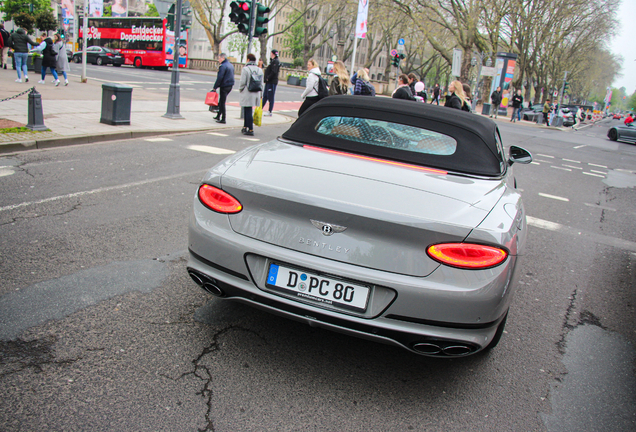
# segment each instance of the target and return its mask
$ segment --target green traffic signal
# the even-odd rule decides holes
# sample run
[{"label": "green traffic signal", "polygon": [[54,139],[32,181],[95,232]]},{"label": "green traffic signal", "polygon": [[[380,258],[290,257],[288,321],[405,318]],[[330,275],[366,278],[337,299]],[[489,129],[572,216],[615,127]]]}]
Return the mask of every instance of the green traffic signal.
[{"label": "green traffic signal", "polygon": [[263,34],[267,34],[268,32],[267,26],[264,25],[269,22],[269,18],[264,16],[270,12],[270,8],[263,5],[257,3],[256,8],[256,22],[254,32],[254,36],[257,37]]}]

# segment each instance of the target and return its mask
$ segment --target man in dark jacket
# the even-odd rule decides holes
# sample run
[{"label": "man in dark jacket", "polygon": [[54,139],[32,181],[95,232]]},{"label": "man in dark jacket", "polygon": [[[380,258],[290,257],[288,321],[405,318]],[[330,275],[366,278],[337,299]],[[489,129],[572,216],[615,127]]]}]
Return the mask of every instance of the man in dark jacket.
[{"label": "man in dark jacket", "polygon": [[275,100],[275,94],[278,82],[278,76],[280,68],[280,62],[278,56],[278,51],[274,49],[271,52],[271,60],[265,71],[264,75],[265,89],[263,94],[262,105],[264,110],[266,104],[269,100],[269,109],[267,115],[271,117]]},{"label": "man in dark jacket", "polygon": [[9,32],[6,31],[4,27],[4,23],[0,23],[0,37],[2,40],[2,44],[1,42],[2,47],[0,59],[1,63],[0,64],[4,69],[7,69],[8,57],[8,51],[10,47],[9,44],[10,36]]},{"label": "man in dark jacket", "polygon": [[512,107],[513,109],[511,118],[511,122],[515,122],[518,120],[516,119],[521,120],[521,110],[523,101],[523,97],[521,95],[521,90],[518,90],[516,94],[513,96],[512,101]]},{"label": "man in dark jacket", "polygon": [[219,94],[218,113],[215,119],[218,123],[226,123],[226,109],[225,104],[227,99],[227,95],[231,92],[232,88],[235,83],[234,76],[234,66],[227,60],[227,56],[224,52],[218,55],[219,68],[213,90],[220,89]]},{"label": "man in dark jacket", "polygon": [[433,92],[433,96],[431,102],[431,104],[435,103],[438,105],[439,105],[440,93],[440,89],[439,84],[435,84],[435,86]]},{"label": "man in dark jacket", "polygon": [[28,82],[27,63],[29,48],[29,44],[32,46],[37,46],[37,43],[30,38],[22,28],[18,28],[10,37],[9,46],[14,49],[14,56],[18,78],[15,82],[22,82],[21,75],[22,70],[24,73],[25,82]]},{"label": "man in dark jacket", "polygon": [[491,94],[492,110],[491,115],[490,113],[490,118],[493,118],[493,114],[495,119],[497,118],[498,114],[499,106],[501,105],[502,97],[501,92],[501,88],[499,85],[496,90]]}]

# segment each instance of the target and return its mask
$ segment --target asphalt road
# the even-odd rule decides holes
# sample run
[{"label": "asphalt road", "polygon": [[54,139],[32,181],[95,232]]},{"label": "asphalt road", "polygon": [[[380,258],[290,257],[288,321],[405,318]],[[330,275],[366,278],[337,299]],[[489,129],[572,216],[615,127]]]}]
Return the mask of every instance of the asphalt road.
[{"label": "asphalt road", "polygon": [[366,431],[633,431],[636,427],[636,381],[634,377],[636,332],[635,292],[636,244],[635,214],[636,146],[606,140],[607,125],[570,132],[499,122],[503,141],[528,148],[536,158],[534,164],[515,167],[530,219],[528,253],[500,346],[488,354],[450,360],[423,358],[406,351],[313,328],[209,296],[192,282],[184,269],[187,257],[187,222],[194,194],[204,171],[226,156],[220,149],[233,151],[279,136],[287,126],[259,128],[254,138],[243,137],[238,129],[25,152],[0,158],[0,386],[3,396],[0,412],[0,430],[49,430]]}]

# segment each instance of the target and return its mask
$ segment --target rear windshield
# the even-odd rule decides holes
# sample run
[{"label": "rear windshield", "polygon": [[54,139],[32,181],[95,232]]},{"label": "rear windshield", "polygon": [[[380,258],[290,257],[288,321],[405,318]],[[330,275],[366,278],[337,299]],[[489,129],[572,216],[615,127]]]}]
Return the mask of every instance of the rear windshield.
[{"label": "rear windshield", "polygon": [[445,156],[453,155],[457,148],[457,143],[454,138],[440,133],[425,129],[381,120],[365,119],[353,117],[346,117],[332,116],[323,118],[316,126],[316,131],[321,134],[347,140],[376,146],[399,149],[417,153]]}]

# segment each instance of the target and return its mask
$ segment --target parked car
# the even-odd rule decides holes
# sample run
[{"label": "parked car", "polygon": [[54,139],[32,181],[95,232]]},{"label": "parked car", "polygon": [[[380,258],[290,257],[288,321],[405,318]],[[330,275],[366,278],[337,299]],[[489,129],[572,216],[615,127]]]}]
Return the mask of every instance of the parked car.
[{"label": "parked car", "polygon": [[379,103],[365,96],[331,96],[316,103],[279,138],[249,147],[214,166],[204,176],[195,193],[189,227],[189,260],[186,268],[194,282],[213,295],[243,303],[314,326],[398,346],[418,354],[445,357],[464,356],[495,347],[503,333],[526,244],[527,228],[525,211],[513,172],[513,163],[531,163],[532,155],[521,147],[510,146],[508,158],[495,122],[460,110],[443,110],[431,105],[389,98]]},{"label": "parked car", "polygon": [[73,57],[73,53],[71,49],[70,48],[66,48],[66,52],[67,58],[69,62],[72,61]]},{"label": "parked car", "polygon": [[[109,48],[97,46],[91,46],[86,48],[87,58],[87,63],[90,63],[98,65],[106,65],[111,64],[114,66],[120,66],[124,64],[125,58],[118,52]],[[82,52],[76,52],[73,56],[73,61],[76,63],[82,63]]]},{"label": "parked car", "polygon": [[608,138],[613,141],[617,141],[636,142],[636,126],[634,126],[634,123],[630,123],[627,125],[620,125],[614,126],[608,130]]},{"label": "parked car", "polygon": [[615,120],[619,120],[623,117],[620,114],[616,113],[614,114],[613,114],[612,118]]},{"label": "parked car", "polygon": [[543,106],[542,104],[535,104],[528,108],[524,108],[522,111],[522,119],[525,120],[536,122],[538,118],[542,116]]},{"label": "parked car", "polygon": [[560,108],[559,111],[558,116],[563,118],[563,126],[570,127],[568,126],[573,126],[575,123],[574,114],[569,108],[565,107],[564,108]]}]

